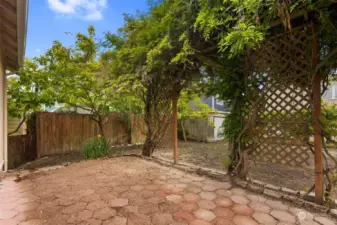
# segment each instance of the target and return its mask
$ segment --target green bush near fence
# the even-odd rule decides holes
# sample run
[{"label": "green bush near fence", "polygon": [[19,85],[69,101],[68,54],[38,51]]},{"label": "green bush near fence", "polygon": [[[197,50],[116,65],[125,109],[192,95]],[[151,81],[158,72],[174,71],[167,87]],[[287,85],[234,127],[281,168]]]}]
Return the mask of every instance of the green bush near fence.
[{"label": "green bush near fence", "polygon": [[86,142],[83,149],[83,152],[85,159],[94,159],[108,155],[109,151],[109,141],[104,137],[99,136]]}]

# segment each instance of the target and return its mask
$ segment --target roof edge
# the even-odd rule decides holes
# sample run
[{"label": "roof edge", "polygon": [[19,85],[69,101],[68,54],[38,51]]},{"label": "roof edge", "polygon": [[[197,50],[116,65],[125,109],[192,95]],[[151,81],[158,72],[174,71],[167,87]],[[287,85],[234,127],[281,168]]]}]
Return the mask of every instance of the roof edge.
[{"label": "roof edge", "polygon": [[25,56],[26,43],[28,19],[28,4],[29,0],[17,0],[17,30],[18,58],[18,65],[20,68],[23,64]]}]

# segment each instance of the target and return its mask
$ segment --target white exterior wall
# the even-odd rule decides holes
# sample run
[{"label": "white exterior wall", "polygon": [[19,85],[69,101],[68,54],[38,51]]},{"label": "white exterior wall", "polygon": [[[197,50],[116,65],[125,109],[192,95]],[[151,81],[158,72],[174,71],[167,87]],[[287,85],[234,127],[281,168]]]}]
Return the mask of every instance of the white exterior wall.
[{"label": "white exterior wall", "polygon": [[6,85],[6,78],[4,60],[4,56],[0,45],[0,171],[7,171],[8,154],[7,147],[7,104]]}]

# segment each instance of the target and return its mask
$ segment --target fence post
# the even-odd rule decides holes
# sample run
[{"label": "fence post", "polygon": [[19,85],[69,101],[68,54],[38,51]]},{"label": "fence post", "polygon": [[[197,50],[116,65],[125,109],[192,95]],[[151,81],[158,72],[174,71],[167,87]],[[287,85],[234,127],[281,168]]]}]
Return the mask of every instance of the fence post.
[{"label": "fence post", "polygon": [[178,158],[178,148],[177,125],[177,105],[178,99],[177,97],[173,97],[172,100],[173,119],[173,154],[174,162],[176,165]]},{"label": "fence post", "polygon": [[318,71],[316,69],[319,62],[319,43],[317,39],[315,31],[315,25],[312,20],[311,24],[313,32],[314,38],[312,41],[312,67],[314,72],[312,81],[313,89],[313,108],[312,117],[314,122],[313,126],[314,132],[314,137],[315,159],[315,202],[322,205],[323,203],[324,190],[323,183],[323,164],[322,159],[323,155],[322,150],[322,143],[321,130],[319,125],[319,121],[321,113],[321,78]]}]

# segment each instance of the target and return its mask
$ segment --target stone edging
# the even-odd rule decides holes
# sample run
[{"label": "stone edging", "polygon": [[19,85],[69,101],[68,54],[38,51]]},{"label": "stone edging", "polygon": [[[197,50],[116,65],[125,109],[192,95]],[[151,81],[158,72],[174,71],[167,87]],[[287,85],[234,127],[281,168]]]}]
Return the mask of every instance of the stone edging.
[{"label": "stone edging", "polygon": [[231,180],[232,184],[240,187],[257,193],[262,194],[268,197],[280,200],[285,200],[294,204],[301,207],[307,208],[313,210],[317,212],[329,214],[335,218],[337,218],[337,209],[333,209],[326,206],[319,205],[307,200],[313,198],[313,196],[309,194],[308,198],[301,198],[304,192],[300,191],[296,191],[288,188],[280,187],[269,184],[267,184],[257,180],[244,181],[235,176],[231,176],[225,172],[217,170],[201,167],[196,166],[192,164],[185,163],[181,163],[175,164],[166,159],[155,157],[149,157],[139,156],[143,159],[153,161],[161,165],[171,167],[188,172],[194,173],[212,178],[221,181],[227,181]]}]

